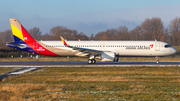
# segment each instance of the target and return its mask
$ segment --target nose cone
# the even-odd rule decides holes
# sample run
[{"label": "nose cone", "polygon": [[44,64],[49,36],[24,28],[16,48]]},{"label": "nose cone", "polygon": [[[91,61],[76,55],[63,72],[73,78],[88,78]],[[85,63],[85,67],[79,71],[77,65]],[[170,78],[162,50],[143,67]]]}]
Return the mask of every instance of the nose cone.
[{"label": "nose cone", "polygon": [[172,54],[176,54],[178,51],[174,48],[172,48],[172,52],[171,50]]}]

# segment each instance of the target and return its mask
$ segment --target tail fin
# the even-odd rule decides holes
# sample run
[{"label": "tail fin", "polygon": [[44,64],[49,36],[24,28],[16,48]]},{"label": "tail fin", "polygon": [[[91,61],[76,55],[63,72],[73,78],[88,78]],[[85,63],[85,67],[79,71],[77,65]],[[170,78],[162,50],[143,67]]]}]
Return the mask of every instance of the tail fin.
[{"label": "tail fin", "polygon": [[13,18],[8,19],[10,20],[10,23],[12,31],[14,37],[14,41],[17,42],[23,42],[27,43],[30,42],[34,42],[35,41],[26,30],[20,23],[17,19]]},{"label": "tail fin", "polygon": [[14,18],[10,18],[12,19],[8,19],[10,20],[10,24],[12,29],[12,31],[14,38],[15,42],[8,43],[7,46],[12,47],[18,49],[19,49],[33,53],[42,55],[55,56],[61,56],[45,48],[45,44],[42,43],[37,41],[30,36],[30,35],[21,24],[20,24],[18,20]]}]

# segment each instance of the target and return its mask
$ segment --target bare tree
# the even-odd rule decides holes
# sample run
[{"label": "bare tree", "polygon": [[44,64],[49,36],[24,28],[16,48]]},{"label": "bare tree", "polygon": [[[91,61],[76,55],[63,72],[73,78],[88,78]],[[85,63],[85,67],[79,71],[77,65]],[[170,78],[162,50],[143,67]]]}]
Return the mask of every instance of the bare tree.
[{"label": "bare tree", "polygon": [[95,35],[94,39],[99,40],[128,40],[129,38],[129,33],[128,28],[124,26],[120,26],[118,29],[109,29],[104,32],[99,32],[99,33]]},{"label": "bare tree", "polygon": [[53,27],[50,31],[49,34],[52,35],[56,35],[56,33],[59,33],[57,32],[63,29],[68,29],[66,27],[62,26],[55,26],[57,27]]},{"label": "bare tree", "polygon": [[141,34],[142,40],[152,40],[156,39],[159,40],[163,40],[164,35],[163,37],[164,32],[163,34],[164,30],[163,23],[160,18],[153,17],[152,19],[146,19],[144,20],[146,21],[142,22],[141,27]]},{"label": "bare tree", "polygon": [[92,33],[89,39],[92,40],[94,40],[94,34]]},{"label": "bare tree", "polygon": [[129,32],[127,27],[125,26],[120,26],[118,29],[118,31],[116,35],[116,38],[119,40],[129,40]]},{"label": "bare tree", "polygon": [[42,38],[40,29],[36,27],[35,27],[31,29],[30,28],[29,33],[30,35],[37,40],[41,40]]},{"label": "bare tree", "polygon": [[141,28],[142,27],[139,26],[135,27],[132,31],[131,29],[129,36],[130,34],[129,38],[130,36],[130,40],[142,40],[141,34],[142,32],[141,33]]},{"label": "bare tree", "polygon": [[0,32],[0,44],[1,42],[0,46],[3,47],[5,46],[6,42],[13,42],[13,38],[14,40],[12,33],[12,31],[10,30],[5,30],[4,32]]},{"label": "bare tree", "polygon": [[170,44],[172,44],[172,37],[169,33],[169,31],[167,27],[164,31],[164,41]]},{"label": "bare tree", "polygon": [[61,26],[58,26],[53,28],[50,30],[51,39],[54,40],[60,40],[60,36],[63,36],[65,39],[70,40],[78,40],[79,39],[83,40],[87,40],[90,38],[86,36],[83,32],[79,33],[75,30],[71,30],[65,27]]},{"label": "bare tree", "polygon": [[169,33],[172,37],[172,44],[178,46],[176,45],[180,45],[180,18],[177,17],[171,21],[170,22],[169,27],[168,25],[169,31]]}]

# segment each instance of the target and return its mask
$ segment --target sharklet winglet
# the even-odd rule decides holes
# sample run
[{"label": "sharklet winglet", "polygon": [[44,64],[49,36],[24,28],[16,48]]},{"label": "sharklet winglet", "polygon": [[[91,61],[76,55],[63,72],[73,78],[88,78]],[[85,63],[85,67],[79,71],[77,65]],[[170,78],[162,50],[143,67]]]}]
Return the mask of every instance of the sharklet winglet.
[{"label": "sharklet winglet", "polygon": [[65,46],[69,46],[68,45],[62,36],[60,36],[60,37],[62,41]]}]

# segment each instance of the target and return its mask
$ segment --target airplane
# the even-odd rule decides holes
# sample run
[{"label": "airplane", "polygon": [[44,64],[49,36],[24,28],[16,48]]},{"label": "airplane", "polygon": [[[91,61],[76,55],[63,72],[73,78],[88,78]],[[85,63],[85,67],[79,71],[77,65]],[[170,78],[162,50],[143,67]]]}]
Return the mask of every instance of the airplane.
[{"label": "airplane", "polygon": [[16,18],[10,18],[10,23],[15,42],[10,42],[6,44],[6,46],[21,50],[40,55],[53,56],[61,57],[62,56],[74,56],[89,57],[88,61],[86,62],[89,64],[94,64],[96,63],[96,59],[100,59],[103,62],[112,61],[110,62],[115,62],[119,61],[119,57],[124,56],[136,56],[141,57],[139,56],[148,57],[156,57],[156,63],[159,63],[158,57],[165,56],[169,56],[177,53],[177,50],[174,48],[169,44],[165,42],[154,40],[156,41],[79,41],[68,41],[64,40],[62,36],[60,36],[61,40],[62,41],[38,41],[36,40],[32,37],[30,35],[22,25]]}]

